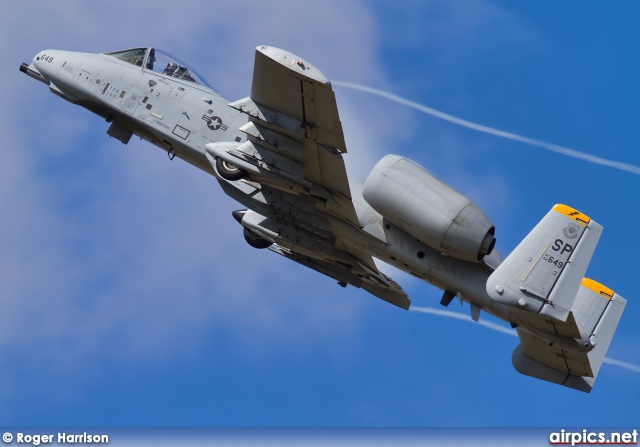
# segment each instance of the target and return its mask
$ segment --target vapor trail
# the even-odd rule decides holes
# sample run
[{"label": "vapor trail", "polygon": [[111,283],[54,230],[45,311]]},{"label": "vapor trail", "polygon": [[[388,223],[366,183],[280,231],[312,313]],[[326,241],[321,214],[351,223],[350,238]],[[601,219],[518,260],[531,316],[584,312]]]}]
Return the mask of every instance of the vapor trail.
[{"label": "vapor trail", "polygon": [[453,123],[470,129],[500,137],[524,143],[575,158],[629,172],[636,174],[640,174],[640,167],[625,163],[606,159],[569,148],[493,128],[462,119],[452,115],[445,113],[422,104],[417,103],[382,90],[351,83],[339,81],[332,81],[332,84],[343,87],[361,91],[376,95],[415,109],[427,114]]},{"label": "vapor trail", "polygon": [[[446,310],[422,307],[415,307],[411,306],[409,310],[412,311],[424,313],[456,319],[476,323],[469,316],[459,313]],[[513,336],[517,336],[517,333],[513,330],[503,326],[487,321],[479,320],[477,323],[492,330]],[[624,368],[631,371],[640,373],[640,366],[618,360],[613,359],[606,357],[603,362],[606,363]]]},{"label": "vapor trail", "polygon": [[609,358],[605,358],[602,362],[622,367],[623,368],[636,372],[640,372],[640,366],[621,361]]},{"label": "vapor trail", "polygon": [[[409,310],[413,311],[447,317],[465,321],[474,321],[468,316],[463,314],[445,310],[431,308],[421,307],[415,307],[411,306]],[[517,333],[513,330],[488,321],[480,320],[476,323],[498,332],[513,336],[517,336]]]}]

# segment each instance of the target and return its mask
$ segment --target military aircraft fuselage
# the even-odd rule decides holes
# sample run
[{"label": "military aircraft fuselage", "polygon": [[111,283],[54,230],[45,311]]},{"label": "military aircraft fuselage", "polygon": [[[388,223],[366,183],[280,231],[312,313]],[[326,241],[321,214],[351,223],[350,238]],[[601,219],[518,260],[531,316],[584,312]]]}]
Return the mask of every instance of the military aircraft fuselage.
[{"label": "military aircraft fuselage", "polygon": [[251,96],[231,103],[217,93],[196,71],[169,54],[154,48],[139,48],[99,54],[49,50],[38,53],[30,65],[22,64],[19,70],[48,85],[52,92],[103,117],[111,124],[106,133],[126,145],[134,134],[166,151],[170,159],[179,158],[216,177],[225,193],[248,208],[231,213],[243,228],[244,239],[255,248],[265,248],[334,279],[344,288],[349,284],[406,310],[411,302],[401,286],[376,268],[374,257],[445,291],[440,304],[447,306],[455,297],[470,304],[472,318],[478,321],[481,309],[515,326],[521,342],[512,355],[513,366],[523,374],[584,391],[590,392],[627,301],[605,286],[584,277],[603,227],[570,206],[556,205],[505,260],[494,249],[496,228],[476,204],[403,156],[387,155],[377,163],[359,194],[350,189],[343,158],[347,148],[330,80],[310,63],[286,51],[268,46],[257,47]]},{"label": "military aircraft fuselage", "polygon": [[244,135],[237,129],[248,120],[237,111],[227,106],[228,102],[207,85],[172,76],[159,70],[155,71],[148,66],[143,67],[107,54],[94,54],[53,50],[46,50],[35,56],[30,67],[23,68],[36,76],[40,75],[52,92],[105,118],[112,125],[107,133],[126,144],[133,133],[168,152],[170,157],[178,157],[211,174],[217,175],[204,155],[204,144],[218,141],[242,141]]},{"label": "military aircraft fuselage", "polygon": [[[30,65],[22,64],[21,71],[47,84],[52,92],[105,118],[111,125],[106,133],[126,144],[134,134],[166,151],[171,159],[177,157],[217,177],[225,190],[234,197],[233,188],[243,188],[220,177],[206,156],[205,144],[222,142],[244,143],[248,137],[240,128],[248,122],[247,116],[229,106],[229,102],[203,81],[177,77],[165,70],[165,66],[153,67],[149,61],[153,49],[140,49],[138,59],[126,53],[125,61],[119,58],[119,52],[95,54],[55,50],[46,50],[37,54]],[[485,290],[485,283],[492,270],[483,264],[466,262],[444,255],[418,240],[374,211],[365,201],[354,198],[361,229],[351,228],[353,243],[373,256],[434,285],[454,296],[502,319],[509,320],[508,308],[491,300]],[[311,250],[304,250],[304,246],[285,240],[277,240],[280,245],[292,247],[317,256],[318,244]],[[486,261],[497,266],[503,259],[495,252]],[[335,219],[332,225],[349,226]],[[321,253],[330,257],[334,253]]]}]

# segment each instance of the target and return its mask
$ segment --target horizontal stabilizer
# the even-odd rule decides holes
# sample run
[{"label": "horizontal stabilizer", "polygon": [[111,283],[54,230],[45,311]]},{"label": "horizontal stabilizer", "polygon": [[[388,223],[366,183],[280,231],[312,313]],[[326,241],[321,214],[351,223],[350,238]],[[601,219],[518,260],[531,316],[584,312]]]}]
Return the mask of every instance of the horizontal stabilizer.
[{"label": "horizontal stabilizer", "polygon": [[487,280],[486,289],[491,298],[497,302],[562,321],[566,320],[602,231],[602,226],[576,210],[565,205],[556,205],[536,226]]},{"label": "horizontal stabilizer", "polygon": [[[517,330],[521,343],[514,351],[512,361],[516,370],[526,375],[590,393],[626,304],[626,300],[607,288],[594,281],[584,278],[571,310],[570,318],[567,322],[554,325],[556,329],[554,335],[547,336],[542,332],[534,328],[522,326]],[[565,334],[577,332],[580,334],[580,340],[572,340],[576,343],[562,342],[563,337],[569,339]],[[569,321],[572,321],[573,328],[568,327]]]},{"label": "horizontal stabilizer", "polygon": [[589,393],[593,386],[593,379],[578,376],[574,376],[550,367],[531,358],[524,353],[523,344],[517,346],[512,355],[512,363],[515,369],[522,374],[539,379]]}]

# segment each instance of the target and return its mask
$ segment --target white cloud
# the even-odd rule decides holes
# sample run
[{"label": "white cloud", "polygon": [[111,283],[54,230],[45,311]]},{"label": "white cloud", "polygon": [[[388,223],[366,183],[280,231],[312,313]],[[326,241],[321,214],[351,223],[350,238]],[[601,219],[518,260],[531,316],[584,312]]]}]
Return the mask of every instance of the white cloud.
[{"label": "white cloud", "polygon": [[[288,49],[320,67],[329,77],[391,89],[380,60],[377,30],[382,25],[362,3],[341,1],[280,3],[188,1],[167,9],[149,1],[129,2],[125,10],[116,4],[61,0],[54,3],[13,2],[10,13],[0,16],[0,53],[5,61],[1,76],[15,87],[0,93],[0,125],[6,150],[0,168],[0,201],[4,216],[0,221],[0,286],[3,311],[0,315],[0,351],[16,346],[40,355],[27,358],[39,366],[48,363],[67,372],[80,360],[97,357],[144,361],[202,345],[202,334],[220,326],[257,351],[272,339],[315,340],[356,332],[362,312],[373,306],[364,302],[375,299],[360,291],[339,289],[333,282],[271,253],[257,252],[246,245],[230,212],[241,207],[224,195],[214,179],[180,161],[169,162],[163,152],[135,139],[126,147],[104,135],[108,125],[99,118],[50,94],[45,86],[19,73],[17,67],[44,48],[96,52],[141,45],[158,45],[192,64],[228,99],[233,100],[249,95],[255,46],[266,44]],[[384,153],[404,153],[421,130],[412,114],[398,106],[381,105],[376,99],[336,91],[349,151],[345,158],[349,170],[360,182]],[[431,150],[437,137],[427,135],[417,141]],[[11,370],[3,372],[8,384],[16,380]],[[28,33],[21,28],[28,21]]]},{"label": "white cloud", "polygon": [[[202,331],[220,324],[246,335],[248,344],[257,342],[250,332],[268,327],[275,337],[314,337],[340,333],[326,321],[352,322],[338,326],[353,331],[361,303],[358,292],[335,294],[336,284],[270,253],[257,252],[246,245],[230,211],[241,207],[225,196],[214,179],[177,160],[170,164],[163,153],[135,139],[126,147],[104,135],[106,122],[48,93],[46,87],[18,73],[17,66],[43,48],[102,51],[144,44],[159,45],[192,63],[219,89],[216,77],[234,100],[249,93],[254,47],[263,43],[285,47],[312,61],[331,76],[335,73],[345,78],[384,83],[375,49],[373,18],[359,3],[308,2],[308,20],[299,21],[301,9],[277,8],[254,2],[185,2],[180,6],[203,14],[178,14],[173,8],[156,8],[151,1],[128,4],[126,13],[112,5],[99,5],[76,1],[62,1],[55,4],[38,4],[39,15],[30,14],[33,3],[13,4],[11,13],[0,18],[0,50],[4,58],[15,61],[8,75],[17,88],[1,93],[4,106],[0,113],[5,144],[14,149],[5,155],[0,196],[7,217],[0,222],[4,249],[0,255],[2,300],[5,312],[0,315],[0,345],[37,346],[46,338],[53,346],[42,359],[62,355],[77,359],[99,351],[110,356],[157,355],[196,340]],[[381,135],[360,140],[355,136],[368,126],[344,101],[343,121],[352,147],[348,158],[368,161],[356,164],[364,167],[375,160]],[[30,32],[22,39],[14,40],[18,22],[30,16]],[[308,293],[308,282],[314,282],[314,293]],[[152,355],[150,347],[163,346]],[[382,114],[370,114],[377,121]]]}]

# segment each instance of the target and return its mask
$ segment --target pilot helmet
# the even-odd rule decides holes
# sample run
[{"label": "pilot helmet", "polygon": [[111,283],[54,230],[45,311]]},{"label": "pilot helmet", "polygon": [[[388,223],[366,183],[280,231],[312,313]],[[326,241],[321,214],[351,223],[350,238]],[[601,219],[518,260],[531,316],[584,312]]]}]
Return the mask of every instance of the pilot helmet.
[{"label": "pilot helmet", "polygon": [[174,62],[169,62],[171,63],[168,63],[166,69],[165,67],[164,73],[169,75],[173,75],[173,73],[177,70],[178,66],[178,64]]}]

